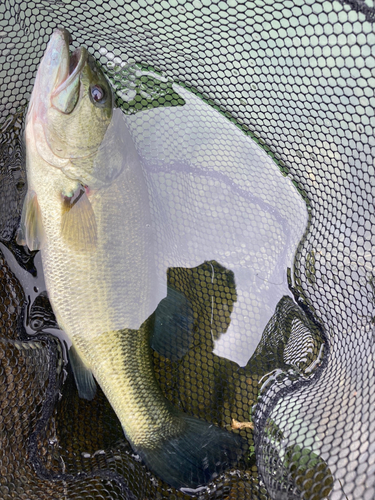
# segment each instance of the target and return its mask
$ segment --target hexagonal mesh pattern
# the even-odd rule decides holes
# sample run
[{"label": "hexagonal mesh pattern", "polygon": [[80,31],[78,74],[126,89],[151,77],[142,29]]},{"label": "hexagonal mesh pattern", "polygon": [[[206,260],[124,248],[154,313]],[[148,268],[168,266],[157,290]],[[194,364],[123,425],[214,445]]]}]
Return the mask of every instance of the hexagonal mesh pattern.
[{"label": "hexagonal mesh pattern", "polygon": [[[154,195],[151,206],[158,233],[176,243],[167,283],[183,293],[190,302],[194,319],[193,337],[186,340],[182,360],[172,346],[167,357],[153,351],[154,374],[166,398],[181,411],[241,434],[249,447],[235,470],[225,471],[195,497],[202,499],[373,499],[375,495],[374,350],[374,191],[375,63],[374,6],[371,0],[330,1],[216,0],[113,1],[89,0],[24,1],[6,0],[0,4],[0,133],[0,498],[135,499],[191,498],[161,481],[146,468],[124,438],[121,425],[100,388],[93,402],[80,399],[61,344],[44,330],[58,328],[42,285],[34,286],[39,256],[16,244],[15,237],[26,189],[25,154],[22,142],[22,126],[36,71],[52,31],[62,25],[72,33],[74,48],[85,45],[106,71],[147,175],[147,187]],[[192,235],[187,244],[194,245],[194,227],[189,210],[200,216],[193,221],[214,240],[219,234],[235,248],[224,249],[222,256],[197,265],[187,261],[181,233]],[[236,275],[250,262],[256,278],[278,290],[268,301],[241,287]],[[220,355],[218,346],[231,322],[247,331],[227,341],[228,356]],[[264,247],[253,249],[250,235],[264,230]],[[225,226],[204,223],[227,219]],[[184,174],[182,165],[189,165],[191,176]]]}]

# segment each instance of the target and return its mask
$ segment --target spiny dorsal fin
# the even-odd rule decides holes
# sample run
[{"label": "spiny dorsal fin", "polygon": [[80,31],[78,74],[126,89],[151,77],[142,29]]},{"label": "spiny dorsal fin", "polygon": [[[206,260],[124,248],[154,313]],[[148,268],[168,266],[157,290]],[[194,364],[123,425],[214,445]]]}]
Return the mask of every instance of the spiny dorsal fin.
[{"label": "spiny dorsal fin", "polygon": [[31,251],[38,250],[42,248],[45,238],[45,234],[43,226],[41,213],[36,193],[30,189],[26,195],[23,206],[19,231],[17,237],[17,243],[20,245],[27,245]]},{"label": "spiny dorsal fin", "polygon": [[74,346],[72,345],[68,352],[69,358],[77,387],[78,391],[80,397],[87,400],[91,400],[95,397],[96,391],[96,383],[93,376],[91,371],[87,368],[81,359]]},{"label": "spiny dorsal fin", "polygon": [[64,196],[62,208],[61,231],[63,237],[68,245],[72,248],[79,251],[90,251],[95,248],[97,240],[97,227],[94,212],[84,188],[80,186],[71,197]]}]

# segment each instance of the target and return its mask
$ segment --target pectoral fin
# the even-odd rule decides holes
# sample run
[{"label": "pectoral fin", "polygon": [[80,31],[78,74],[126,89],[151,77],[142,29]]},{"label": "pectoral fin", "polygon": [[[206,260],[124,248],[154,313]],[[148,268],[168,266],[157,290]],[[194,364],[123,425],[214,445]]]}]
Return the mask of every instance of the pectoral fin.
[{"label": "pectoral fin", "polygon": [[61,233],[68,245],[78,251],[89,251],[95,248],[97,241],[97,228],[94,211],[86,193],[84,188],[81,185],[71,197],[64,196],[63,201],[61,225]]},{"label": "pectoral fin", "polygon": [[17,243],[20,245],[27,245],[31,251],[38,250],[43,246],[45,235],[42,221],[42,217],[36,193],[33,191],[29,190],[26,195],[23,206],[19,231],[17,235]]},{"label": "pectoral fin", "polygon": [[151,347],[161,355],[173,361],[181,359],[188,351],[192,342],[194,321],[192,309],[190,303],[183,293],[178,291],[169,285],[167,291],[167,297],[160,302],[155,312],[155,318],[154,329],[151,341]]},{"label": "pectoral fin", "polygon": [[81,359],[78,354],[73,344],[69,350],[69,358],[77,387],[79,396],[84,399],[88,400],[92,400],[95,396],[96,392],[96,383],[93,376],[91,371],[86,367]]}]

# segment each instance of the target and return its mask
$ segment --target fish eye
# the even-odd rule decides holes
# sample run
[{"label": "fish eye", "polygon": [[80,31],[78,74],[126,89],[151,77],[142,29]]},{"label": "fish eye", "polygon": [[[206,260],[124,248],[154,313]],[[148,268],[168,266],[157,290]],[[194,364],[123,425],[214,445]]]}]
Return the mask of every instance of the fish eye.
[{"label": "fish eye", "polygon": [[95,102],[100,103],[104,102],[106,95],[104,90],[102,87],[98,85],[93,85],[90,90],[92,99]]}]

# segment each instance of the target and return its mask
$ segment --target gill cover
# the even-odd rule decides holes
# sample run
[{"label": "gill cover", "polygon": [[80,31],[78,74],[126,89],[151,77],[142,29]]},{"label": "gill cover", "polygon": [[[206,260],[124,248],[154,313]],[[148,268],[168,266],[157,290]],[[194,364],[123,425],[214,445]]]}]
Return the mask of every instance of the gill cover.
[{"label": "gill cover", "polygon": [[[112,118],[113,98],[111,89],[102,71],[98,68],[94,59],[88,53],[86,49],[80,48],[72,54],[67,78],[56,87],[51,94],[51,105],[48,107],[44,124],[46,140],[53,154],[61,158],[68,159],[78,164],[81,169],[88,170],[92,169],[93,160],[100,147]],[[99,100],[95,100],[91,94],[97,95],[97,88],[101,89],[103,97]]]}]

